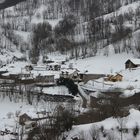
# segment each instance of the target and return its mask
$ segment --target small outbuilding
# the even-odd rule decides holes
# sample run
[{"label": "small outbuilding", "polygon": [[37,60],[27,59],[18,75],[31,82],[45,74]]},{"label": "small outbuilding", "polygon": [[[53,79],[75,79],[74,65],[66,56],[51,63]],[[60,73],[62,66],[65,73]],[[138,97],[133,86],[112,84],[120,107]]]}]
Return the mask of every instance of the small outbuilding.
[{"label": "small outbuilding", "polygon": [[33,70],[33,66],[31,65],[26,65],[25,67],[26,71],[30,71]]},{"label": "small outbuilding", "polygon": [[32,120],[30,116],[29,116],[25,113],[19,116],[19,124],[22,125],[26,125],[24,124],[28,121],[31,121]]},{"label": "small outbuilding", "polygon": [[122,75],[118,73],[115,75],[110,75],[106,78],[104,78],[105,81],[109,81],[113,82],[122,81],[123,79],[123,75]]},{"label": "small outbuilding", "polygon": [[49,71],[60,71],[61,67],[62,66],[58,63],[54,63],[56,62],[48,64],[47,63],[46,70]]},{"label": "small outbuilding", "polygon": [[118,73],[113,77],[113,81],[115,82],[118,81],[122,81],[123,77],[124,76]]},{"label": "small outbuilding", "polygon": [[140,59],[128,59],[125,63],[125,68],[127,69],[130,68],[128,69],[139,67],[140,65]]}]

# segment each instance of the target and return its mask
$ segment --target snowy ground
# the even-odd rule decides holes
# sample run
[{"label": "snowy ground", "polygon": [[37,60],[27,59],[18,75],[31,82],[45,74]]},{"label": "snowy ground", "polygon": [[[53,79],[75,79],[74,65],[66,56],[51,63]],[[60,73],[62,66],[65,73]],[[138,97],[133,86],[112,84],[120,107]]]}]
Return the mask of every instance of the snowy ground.
[{"label": "snowy ground", "polygon": [[128,97],[140,92],[140,76],[139,78],[140,72],[140,68],[136,68],[136,69],[131,70],[125,69],[127,70],[123,70],[119,73],[122,75],[123,75],[123,80],[119,82],[116,82],[104,81],[103,78],[100,79],[87,82],[83,87],[85,89],[92,91],[109,91],[117,89],[120,89],[120,91],[124,92],[122,96],[124,97]]},{"label": "snowy ground", "polygon": [[[40,115],[38,116],[37,112],[44,111],[51,113],[54,113],[54,110],[56,110],[56,106],[60,106],[58,105],[65,106],[66,108],[70,108],[70,107],[69,103],[61,103],[57,102],[57,103],[52,102],[48,102],[40,101],[39,103],[35,102],[33,102],[33,105],[30,105],[24,101],[25,102],[20,101],[15,103],[14,101],[12,102],[10,102],[8,97],[3,98],[1,95],[0,100],[0,131],[4,131],[6,129],[10,130],[10,132],[18,132],[21,127],[18,122],[18,120],[19,116],[25,113],[29,115],[32,118],[45,117]],[[0,140],[11,140],[11,135],[3,135],[5,136],[0,136]]]},{"label": "snowy ground", "polygon": [[[101,140],[109,140],[109,135],[112,139],[110,140],[120,140],[121,138],[121,132],[118,131],[117,128],[128,128],[128,132],[124,133],[122,133],[123,139],[124,140],[129,140],[140,139],[140,134],[138,133],[137,137],[134,137],[133,134],[133,130],[137,125],[139,129],[140,123],[140,119],[139,121],[140,115],[140,111],[133,109],[132,110],[131,108],[130,113],[127,117],[121,118],[116,118],[118,119],[112,118],[105,119],[104,121],[103,121],[95,123],[82,125],[74,126],[73,128],[68,135],[67,140],[70,140],[71,138],[78,137],[85,140],[93,140],[92,137],[92,133],[94,137],[95,136],[99,136],[98,138]],[[105,128],[104,129],[102,134],[101,127]],[[103,133],[106,134],[106,137],[103,137]]]},{"label": "snowy ground", "polygon": [[56,94],[59,95],[70,95],[67,87],[63,86],[56,86],[54,87],[47,87],[43,88],[43,92],[47,94],[56,95]]},{"label": "snowy ground", "polygon": [[88,71],[87,73],[94,74],[108,74],[118,72],[124,69],[125,69],[125,63],[128,59],[134,57],[130,54],[123,53],[121,54],[113,54],[109,56],[103,56],[101,55],[89,58],[84,59],[74,60],[70,61],[70,63],[73,63],[73,67],[75,67],[79,70],[83,72]]}]

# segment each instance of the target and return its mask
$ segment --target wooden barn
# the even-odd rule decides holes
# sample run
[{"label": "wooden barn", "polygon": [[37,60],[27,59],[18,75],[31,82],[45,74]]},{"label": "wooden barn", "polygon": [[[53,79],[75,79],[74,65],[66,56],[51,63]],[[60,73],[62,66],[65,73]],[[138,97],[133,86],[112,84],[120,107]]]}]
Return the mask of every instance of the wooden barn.
[{"label": "wooden barn", "polygon": [[139,67],[140,65],[140,59],[128,59],[125,63],[125,68],[127,69],[130,68],[128,69]]},{"label": "wooden barn", "polygon": [[124,76],[118,73],[114,76],[113,75],[113,80],[112,78],[113,82],[119,81],[122,81],[123,77]]},{"label": "wooden barn", "polygon": [[109,81],[113,82],[122,81],[123,79],[123,75],[122,75],[118,73],[115,75],[110,75],[106,78],[104,78],[105,81]]},{"label": "wooden barn", "polygon": [[37,121],[33,119],[29,116],[27,116],[29,115],[25,113],[19,116],[19,123],[23,128],[22,127],[24,134],[30,133],[28,132],[30,131],[37,127]]},{"label": "wooden barn", "polygon": [[31,121],[32,120],[30,116],[29,116],[25,113],[19,116],[19,124],[22,125],[26,125],[24,124],[28,121]]}]

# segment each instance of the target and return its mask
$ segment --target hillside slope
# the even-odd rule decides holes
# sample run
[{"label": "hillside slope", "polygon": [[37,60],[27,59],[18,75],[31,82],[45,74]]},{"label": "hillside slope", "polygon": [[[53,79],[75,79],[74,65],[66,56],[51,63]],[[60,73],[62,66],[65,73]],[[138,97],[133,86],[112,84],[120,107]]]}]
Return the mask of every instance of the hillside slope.
[{"label": "hillside slope", "polygon": [[[140,19],[139,15],[140,9],[140,0],[126,1],[114,1],[114,5],[112,0],[110,2],[102,1],[102,6],[100,1],[96,1],[96,10],[94,6],[95,5],[94,1],[88,1],[80,0],[76,2],[72,0],[57,0],[59,1],[51,0],[44,0],[40,1],[30,0],[16,4],[20,1],[14,1],[14,4],[11,0],[12,5],[8,4],[9,1],[6,1],[0,5],[6,5],[10,7],[0,11],[0,26],[2,33],[1,42],[1,47],[2,49],[6,47],[9,50],[15,46],[18,51],[22,53],[27,55],[27,51],[29,52],[32,50],[35,52],[32,57],[42,55],[45,57],[49,53],[56,51],[58,51],[63,54],[67,54],[71,58],[77,58],[81,57],[83,58],[102,54],[107,56],[113,53],[121,53],[123,52],[132,53],[139,58],[140,52],[139,41],[140,31],[139,33],[140,25]],[[35,33],[35,29],[39,27],[38,25],[44,23],[44,22],[48,22],[52,27],[50,35],[44,38],[40,38],[40,42],[36,42],[37,48],[32,40]],[[8,39],[10,43],[5,43]],[[87,5],[90,4],[90,6]]]}]

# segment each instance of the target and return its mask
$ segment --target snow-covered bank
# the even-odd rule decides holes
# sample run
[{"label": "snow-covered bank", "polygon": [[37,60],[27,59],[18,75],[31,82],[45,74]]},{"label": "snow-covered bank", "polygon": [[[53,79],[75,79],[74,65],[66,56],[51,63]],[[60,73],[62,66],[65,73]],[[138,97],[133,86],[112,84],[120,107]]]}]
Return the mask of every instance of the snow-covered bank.
[{"label": "snow-covered bank", "polygon": [[[128,129],[128,132],[122,132],[122,134],[123,140],[131,140],[137,138],[135,139],[140,139],[140,134],[138,133],[136,137],[133,134],[133,129],[136,128],[137,125],[139,129],[140,123],[140,119],[139,121],[140,115],[140,111],[133,109],[132,110],[131,108],[130,113],[127,117],[121,118],[114,119],[116,118],[110,118],[106,119],[103,121],[95,123],[82,125],[74,126],[72,130],[70,132],[67,138],[67,140],[72,139],[70,138],[78,137],[85,140],[93,140],[92,137],[98,136],[98,139],[104,140],[108,140],[109,136],[110,137],[114,140],[115,139],[121,139],[121,132],[117,129],[120,128]],[[103,133],[107,134],[105,135],[107,136],[103,136]],[[103,128],[103,130],[100,129]]]}]

